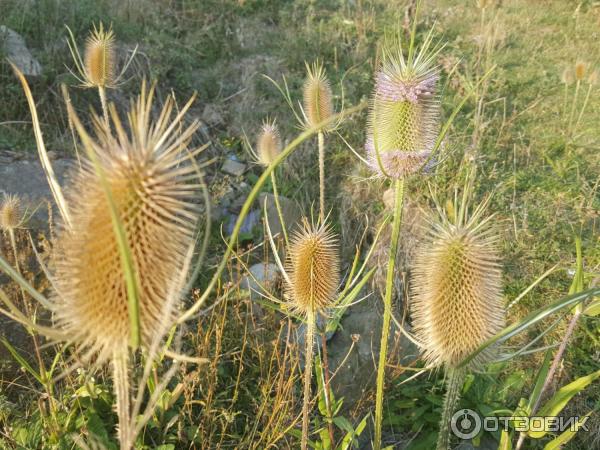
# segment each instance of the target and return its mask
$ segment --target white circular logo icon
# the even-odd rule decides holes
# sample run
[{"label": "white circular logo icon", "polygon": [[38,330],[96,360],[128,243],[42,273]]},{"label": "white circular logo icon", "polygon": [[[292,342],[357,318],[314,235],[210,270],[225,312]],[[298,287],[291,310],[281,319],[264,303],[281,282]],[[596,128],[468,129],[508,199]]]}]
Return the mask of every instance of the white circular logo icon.
[{"label": "white circular logo icon", "polygon": [[451,428],[454,435],[462,439],[469,439],[475,437],[481,429],[482,423],[481,419],[475,411],[468,409],[461,409],[454,414],[451,419]]}]

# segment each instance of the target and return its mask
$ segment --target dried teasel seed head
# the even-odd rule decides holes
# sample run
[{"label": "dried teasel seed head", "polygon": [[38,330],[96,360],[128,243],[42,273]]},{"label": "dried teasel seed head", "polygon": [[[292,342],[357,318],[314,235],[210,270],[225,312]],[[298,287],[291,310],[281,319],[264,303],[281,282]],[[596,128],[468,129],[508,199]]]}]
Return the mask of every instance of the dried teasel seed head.
[{"label": "dried teasel seed head", "polygon": [[438,135],[440,116],[440,104],[437,94],[438,71],[434,63],[439,48],[431,48],[431,32],[418,53],[409,59],[405,54],[399,44],[389,45],[384,49],[381,65],[376,74],[375,89],[372,97],[369,115],[367,139],[365,146],[369,165],[378,176],[384,176],[396,179],[408,176],[420,170],[430,160]]},{"label": "dried teasel seed head", "polygon": [[114,34],[111,28],[105,31],[102,22],[98,28],[94,27],[87,39],[84,57],[85,59],[85,75],[86,83],[94,87],[108,87],[112,86],[115,80],[115,50],[114,46],[115,42]]},{"label": "dried teasel seed head", "polygon": [[266,120],[262,126],[261,132],[258,137],[257,144],[257,154],[259,162],[265,167],[270,165],[281,152],[281,141],[278,129],[275,120],[272,121]]},{"label": "dried teasel seed head", "polygon": [[597,70],[595,70],[591,72],[588,78],[588,81],[590,85],[598,85],[599,75]]},{"label": "dried teasel seed head", "polygon": [[10,195],[4,194],[4,198],[0,206],[0,229],[7,231],[13,230],[17,228],[21,225],[23,218],[23,210],[20,198],[15,195]]},{"label": "dried teasel seed head", "polygon": [[[197,126],[197,121],[183,130],[171,123],[175,102],[169,96],[156,122],[151,119],[153,88],[147,90],[144,82],[141,93],[128,115],[129,127],[123,126],[113,108],[112,119],[116,135],[112,136],[104,120],[95,116],[96,138],[87,135],[76,115],[70,111],[87,153],[95,155],[95,164],[86,158],[74,174],[66,192],[71,214],[71,228],[63,227],[58,231],[51,262],[56,290],[53,301],[58,324],[69,338],[86,349],[86,357],[97,354],[99,362],[127,349],[132,333],[130,323],[126,277],[112,218],[106,186],[111,195],[112,203],[121,222],[137,282],[141,345],[147,347],[172,320],[181,294],[184,274],[188,265],[188,254],[194,243],[194,232],[199,213],[195,201],[200,193],[195,165],[189,161],[196,152],[188,151],[187,146]],[[189,102],[180,114],[189,108]]]},{"label": "dried teasel seed head", "polygon": [[[331,87],[321,63],[315,62],[311,67],[306,63],[307,73],[307,77],[303,89],[303,107],[305,118],[305,124],[307,128],[313,127],[321,122],[330,118],[334,113],[333,108]],[[324,129],[331,129],[334,125],[327,125]]]},{"label": "dried teasel seed head", "polygon": [[339,282],[339,261],[337,239],[326,224],[318,226],[309,225],[305,218],[302,229],[295,232],[289,245],[286,267],[289,280],[286,287],[286,294],[292,310],[305,315],[325,310],[334,301]]},{"label": "dried teasel seed head", "polygon": [[[489,226],[489,218],[481,219],[484,207],[479,207],[470,219],[452,222],[445,218],[434,223],[430,234],[416,256],[411,282],[411,302],[413,323],[417,338],[421,343],[425,360],[437,366],[455,367],[486,340],[502,329],[505,315],[502,294],[501,269],[496,247],[496,237]],[[490,351],[480,354],[471,364],[478,365],[490,360]]]},{"label": "dried teasel seed head", "polygon": [[585,63],[583,62],[577,62],[575,66],[575,78],[578,82],[584,79],[586,74],[586,70],[587,68]]}]

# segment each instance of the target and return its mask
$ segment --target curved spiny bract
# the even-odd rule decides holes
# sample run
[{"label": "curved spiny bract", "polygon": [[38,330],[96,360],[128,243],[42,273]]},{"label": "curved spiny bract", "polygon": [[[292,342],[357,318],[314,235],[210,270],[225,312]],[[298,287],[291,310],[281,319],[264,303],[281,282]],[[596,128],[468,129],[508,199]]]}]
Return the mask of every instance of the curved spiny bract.
[{"label": "curved spiny bract", "polygon": [[434,59],[439,49],[435,48],[431,49],[431,35],[429,33],[419,53],[407,59],[398,43],[384,48],[383,61],[375,76],[375,86],[369,114],[367,140],[365,146],[369,166],[378,175],[395,179],[402,178],[417,172],[430,160],[438,137],[440,116],[440,104],[437,93],[437,86],[439,75],[434,63]]},{"label": "curved spiny bract", "polygon": [[53,301],[58,324],[72,340],[86,348],[88,356],[97,353],[101,361],[126,351],[131,337],[126,280],[107,194],[97,170],[102,172],[124,231],[137,281],[142,346],[148,346],[172,319],[181,290],[181,273],[186,267],[186,256],[194,241],[194,233],[199,213],[194,201],[199,195],[196,167],[189,161],[193,154],[186,149],[197,123],[179,133],[175,123],[170,123],[175,101],[168,99],[157,121],[150,120],[153,88],[147,93],[144,85],[141,94],[128,116],[130,132],[126,132],[113,108],[112,117],[116,137],[111,136],[104,121],[95,116],[96,138],[92,139],[79,129],[84,144],[95,156],[97,167],[87,158],[74,174],[66,194],[72,215],[72,228],[62,227],[57,236],[51,263],[57,292]]},{"label": "curved spiny bract", "polygon": [[305,221],[302,229],[294,232],[288,251],[286,271],[290,280],[286,287],[286,296],[289,300],[292,310],[303,315],[313,314],[324,311],[334,301],[339,283],[339,261],[337,241],[335,236],[326,225],[312,226]]},{"label": "curved spiny bract", "polygon": [[[501,268],[496,247],[496,238],[488,224],[490,218],[479,221],[480,214],[475,214],[471,220],[456,225],[446,220],[436,224],[416,257],[411,283],[412,296],[411,300],[413,323],[417,338],[423,346],[424,359],[430,364],[455,368],[485,341],[501,330],[504,325],[505,314],[502,295]],[[479,355],[472,364],[476,366],[488,361],[491,355],[488,350]]]},{"label": "curved spiny bract", "polygon": [[101,23],[99,28],[94,27],[87,39],[84,57],[85,81],[89,87],[112,87],[115,81],[115,50],[114,46],[115,42],[114,34],[111,28],[107,32]]},{"label": "curved spiny bract", "polygon": [[[318,62],[310,66],[307,63],[307,78],[304,84],[303,91],[303,109],[307,128],[311,128],[328,119],[334,114],[331,86],[326,76],[322,65]],[[332,129],[335,125],[331,124],[322,129],[325,131]]]}]

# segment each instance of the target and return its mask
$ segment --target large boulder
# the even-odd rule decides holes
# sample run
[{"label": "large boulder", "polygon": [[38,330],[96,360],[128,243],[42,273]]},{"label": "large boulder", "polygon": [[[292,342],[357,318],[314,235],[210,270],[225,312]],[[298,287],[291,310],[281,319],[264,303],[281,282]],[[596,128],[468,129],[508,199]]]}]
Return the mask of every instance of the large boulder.
[{"label": "large boulder", "polygon": [[20,70],[26,75],[33,76],[38,76],[42,74],[42,69],[41,65],[35,57],[31,53],[27,47],[23,37],[13,30],[5,26],[0,26],[0,47],[7,58]]}]

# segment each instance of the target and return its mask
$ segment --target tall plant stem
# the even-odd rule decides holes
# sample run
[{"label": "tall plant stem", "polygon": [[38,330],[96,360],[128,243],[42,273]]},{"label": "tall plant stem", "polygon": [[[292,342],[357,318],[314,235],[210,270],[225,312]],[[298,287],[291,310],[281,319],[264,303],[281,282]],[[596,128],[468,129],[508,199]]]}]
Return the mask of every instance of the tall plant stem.
[{"label": "tall plant stem", "polygon": [[392,309],[392,300],[395,263],[398,246],[401,224],[404,193],[404,179],[399,179],[395,181],[395,202],[391,241],[389,252],[386,281],[386,287],[384,299],[384,308],[380,349],[377,376],[376,406],[375,411],[375,433],[374,450],[380,450],[381,446],[383,404],[383,396],[385,377],[389,331]]},{"label": "tall plant stem", "polygon": [[450,445],[450,421],[455,412],[457,404],[459,400],[466,373],[466,368],[449,368],[446,372],[446,395],[444,400],[442,416],[440,423],[436,450],[448,450]]},{"label": "tall plant stem", "polygon": [[114,352],[112,364],[113,366],[113,375],[114,391],[116,398],[116,402],[118,418],[118,433],[121,450],[130,450],[132,446],[131,440],[130,405],[130,391],[128,367],[128,357],[127,350]]},{"label": "tall plant stem", "polygon": [[336,448],[334,447],[335,441],[334,443],[335,438],[333,424],[332,419],[332,415],[329,386],[330,384],[330,375],[328,359],[327,342],[327,333],[326,329],[322,331],[321,336],[322,351],[323,357],[322,366],[324,377],[324,393],[325,403],[328,421],[328,431],[331,444],[332,448]]},{"label": "tall plant stem", "polygon": [[108,111],[105,88],[103,86],[99,86],[98,89],[104,119],[107,129],[110,127]]},{"label": "tall plant stem", "polygon": [[285,224],[279,200],[278,187],[277,189],[275,170],[270,173],[276,209],[285,241],[285,244],[288,245],[288,237],[286,229],[286,224]]},{"label": "tall plant stem", "polygon": [[572,101],[567,130],[569,137],[571,137],[573,133],[573,131],[572,127],[575,114],[575,112],[576,106],[578,102],[579,93],[581,82],[580,80],[577,80],[575,89],[575,93]]},{"label": "tall plant stem", "polygon": [[314,312],[310,312],[307,316],[306,324],[305,353],[304,389],[303,396],[302,423],[302,431],[301,450],[307,450],[308,446],[309,422],[309,406],[311,394],[311,381],[314,343],[314,336],[316,321]]},{"label": "tall plant stem", "polygon": [[322,224],[325,218],[325,180],[324,182],[325,175],[324,160],[325,156],[324,143],[324,135],[322,131],[318,131],[318,141],[319,163],[319,175],[320,197],[320,213],[319,217]]}]

